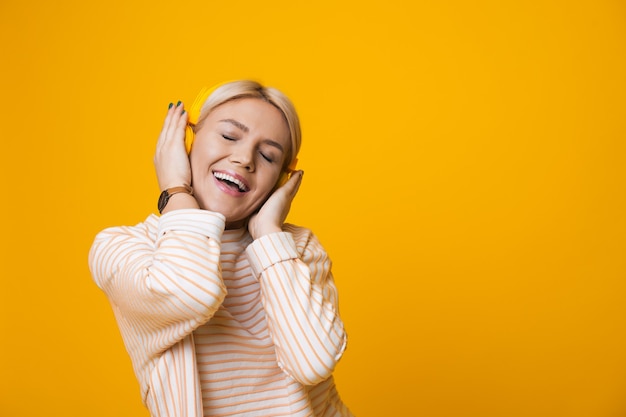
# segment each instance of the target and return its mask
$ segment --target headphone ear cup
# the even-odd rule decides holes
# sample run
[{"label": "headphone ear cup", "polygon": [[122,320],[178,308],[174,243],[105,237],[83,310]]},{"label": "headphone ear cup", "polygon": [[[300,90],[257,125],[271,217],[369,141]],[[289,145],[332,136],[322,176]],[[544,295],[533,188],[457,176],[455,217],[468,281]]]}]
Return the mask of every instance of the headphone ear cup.
[{"label": "headphone ear cup", "polygon": [[202,88],[192,105],[189,109],[188,114],[188,123],[186,129],[185,144],[188,154],[190,151],[195,137],[194,126],[198,123],[202,107],[205,102],[214,91],[226,83],[222,83],[209,87]]},{"label": "headphone ear cup", "polygon": [[185,145],[187,153],[189,154],[195,137],[195,133],[192,125],[188,123],[186,127],[185,136]]},{"label": "headphone ear cup", "polygon": [[285,184],[288,181],[292,174],[294,172],[298,162],[298,158],[294,158],[292,162],[290,164],[285,170],[281,172],[280,176],[275,188],[278,188]]}]

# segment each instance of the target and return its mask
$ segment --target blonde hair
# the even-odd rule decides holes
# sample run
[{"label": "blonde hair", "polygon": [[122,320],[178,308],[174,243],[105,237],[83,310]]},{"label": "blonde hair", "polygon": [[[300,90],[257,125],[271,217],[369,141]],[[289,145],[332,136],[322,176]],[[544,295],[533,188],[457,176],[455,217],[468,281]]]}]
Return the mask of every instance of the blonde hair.
[{"label": "blonde hair", "polygon": [[281,112],[285,119],[289,128],[291,147],[285,158],[284,168],[290,165],[296,158],[301,146],[301,131],[299,119],[294,106],[287,96],[277,89],[270,87],[266,87],[255,81],[247,80],[241,80],[226,83],[219,86],[213,91],[202,105],[199,117],[194,130],[197,132],[210,112],[219,106],[227,102],[239,99],[248,98],[254,98],[261,99],[271,104]]}]

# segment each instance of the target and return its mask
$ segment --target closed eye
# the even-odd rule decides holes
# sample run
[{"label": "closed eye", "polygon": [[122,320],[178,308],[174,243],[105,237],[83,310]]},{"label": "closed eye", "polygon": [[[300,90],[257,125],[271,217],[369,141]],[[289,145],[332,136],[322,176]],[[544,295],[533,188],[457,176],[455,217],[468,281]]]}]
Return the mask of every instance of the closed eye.
[{"label": "closed eye", "polygon": [[230,141],[234,141],[235,139],[235,138],[222,134],[221,136],[226,140]]},{"label": "closed eye", "polygon": [[272,158],[269,156],[261,152],[260,153],[260,154],[262,157],[263,158],[268,162],[272,163],[274,162],[273,158]]}]

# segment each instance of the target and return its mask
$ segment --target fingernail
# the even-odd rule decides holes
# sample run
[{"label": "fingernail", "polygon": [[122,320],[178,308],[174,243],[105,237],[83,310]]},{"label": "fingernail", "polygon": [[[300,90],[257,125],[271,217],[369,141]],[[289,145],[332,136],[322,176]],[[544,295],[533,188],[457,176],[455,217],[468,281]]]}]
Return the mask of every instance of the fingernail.
[{"label": "fingernail", "polygon": [[173,105],[173,103],[169,103],[168,109],[171,109]]},{"label": "fingernail", "polygon": [[182,115],[184,115],[186,112],[186,110],[183,110],[181,114]]},{"label": "fingernail", "polygon": [[179,107],[181,105],[181,101],[178,101],[176,107]]}]

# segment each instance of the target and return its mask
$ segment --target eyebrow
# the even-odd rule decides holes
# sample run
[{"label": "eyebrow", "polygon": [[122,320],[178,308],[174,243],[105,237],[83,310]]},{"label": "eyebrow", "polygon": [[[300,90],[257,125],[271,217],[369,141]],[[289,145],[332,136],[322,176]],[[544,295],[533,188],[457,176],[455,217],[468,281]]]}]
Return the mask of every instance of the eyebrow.
[{"label": "eyebrow", "polygon": [[229,123],[235,126],[241,130],[247,133],[249,132],[249,128],[247,126],[240,122],[236,120],[232,119],[223,119],[218,122],[224,122]]},{"label": "eyebrow", "polygon": [[[244,132],[247,133],[249,132],[249,128],[247,126],[240,122],[234,119],[221,119],[223,120],[219,120],[219,122],[223,122],[231,124],[238,128]],[[269,139],[264,139],[263,142],[278,149],[282,152],[284,153],[284,151],[283,146],[279,143],[273,140],[268,138]]]}]

